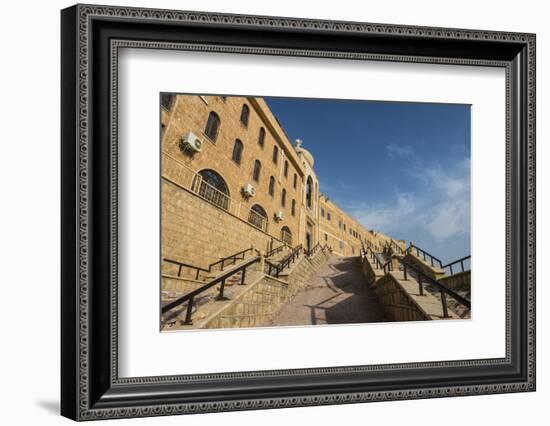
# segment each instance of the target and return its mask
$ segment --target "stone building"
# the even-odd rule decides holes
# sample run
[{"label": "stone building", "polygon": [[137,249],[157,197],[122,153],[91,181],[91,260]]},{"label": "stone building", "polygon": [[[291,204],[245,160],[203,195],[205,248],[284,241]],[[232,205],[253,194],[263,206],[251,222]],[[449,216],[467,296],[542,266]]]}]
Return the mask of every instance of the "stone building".
[{"label": "stone building", "polygon": [[318,244],[330,246],[334,254],[345,256],[358,256],[362,240],[379,244],[389,239],[386,235],[370,232],[320,192],[312,154],[302,147],[301,140],[292,143],[264,100],[257,97],[174,95],[161,95],[161,198],[162,255],[181,260],[196,266],[205,266],[219,259],[250,247],[265,253],[285,243],[291,247],[302,245],[308,251]]}]

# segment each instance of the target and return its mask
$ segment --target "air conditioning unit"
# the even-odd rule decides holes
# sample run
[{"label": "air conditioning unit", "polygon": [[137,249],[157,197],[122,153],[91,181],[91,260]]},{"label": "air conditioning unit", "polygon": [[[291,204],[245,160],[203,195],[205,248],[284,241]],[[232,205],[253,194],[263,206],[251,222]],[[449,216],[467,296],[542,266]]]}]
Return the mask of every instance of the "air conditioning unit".
[{"label": "air conditioning unit", "polygon": [[255,196],[256,192],[256,191],[253,185],[249,183],[247,183],[244,187],[243,185],[242,191],[243,195],[248,198],[253,197]]},{"label": "air conditioning unit", "polygon": [[202,140],[199,139],[194,133],[190,132],[188,132],[182,137],[181,142],[181,149],[184,151],[189,150],[193,152],[200,152],[202,149]]},{"label": "air conditioning unit", "polygon": [[276,220],[279,221],[283,220],[284,216],[283,212],[281,211],[277,211],[275,215]]}]

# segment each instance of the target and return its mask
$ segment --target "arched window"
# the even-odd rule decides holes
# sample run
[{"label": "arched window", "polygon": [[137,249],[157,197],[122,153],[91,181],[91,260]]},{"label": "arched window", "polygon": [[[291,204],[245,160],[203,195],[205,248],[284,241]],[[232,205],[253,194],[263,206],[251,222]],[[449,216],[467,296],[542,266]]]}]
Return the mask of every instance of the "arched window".
[{"label": "arched window", "polygon": [[294,199],[293,199],[291,203],[291,212],[292,216],[295,216],[295,209],[296,203]]},{"label": "arched window", "polygon": [[245,104],[244,103],[241,112],[240,120],[243,125],[248,126],[249,116],[249,107]]},{"label": "arched window", "polygon": [[272,176],[271,175],[269,182],[269,187],[268,189],[269,195],[273,197],[274,196],[275,184],[275,178]]},{"label": "arched window", "polygon": [[240,165],[241,163],[243,148],[243,143],[238,139],[237,138],[234,144],[232,156],[232,160],[236,163]]},{"label": "arched window", "polygon": [[225,181],[216,171],[209,169],[201,170],[193,181],[192,190],[203,198],[224,209],[229,209],[230,197],[229,191]]},{"label": "arched window", "polygon": [[313,183],[311,177],[308,177],[306,183],[306,206],[310,208],[312,208],[313,188]]},{"label": "arched window", "polygon": [[298,188],[297,187],[297,175],[298,174],[294,173],[293,184],[294,189]]},{"label": "arched window", "polygon": [[284,167],[284,177],[286,178],[288,175],[288,165],[289,167],[288,161],[285,160]]},{"label": "arched window", "polygon": [[219,130],[220,124],[220,119],[218,115],[214,112],[213,111],[209,114],[204,133],[211,141],[215,142],[217,138]]},{"label": "arched window", "polygon": [[252,206],[249,212],[248,218],[248,222],[257,227],[265,231],[267,228],[267,223],[268,219],[266,211],[258,203]]},{"label": "arched window", "polygon": [[292,234],[290,230],[287,226],[283,226],[281,230],[281,240],[290,246],[292,246]]},{"label": "arched window", "polygon": [[264,128],[262,127],[261,127],[259,132],[258,143],[262,148],[264,148],[265,142],[265,135],[266,133]]},{"label": "arched window", "polygon": [[277,164],[278,158],[278,147],[276,145],[273,147],[273,151],[272,160],[274,164]]},{"label": "arched window", "polygon": [[281,194],[281,206],[284,207],[286,206],[286,189],[283,188]]},{"label": "arched window", "polygon": [[253,173],[253,180],[256,180],[254,181],[259,182],[260,178],[261,168],[261,163],[259,160],[255,160],[254,164]]}]

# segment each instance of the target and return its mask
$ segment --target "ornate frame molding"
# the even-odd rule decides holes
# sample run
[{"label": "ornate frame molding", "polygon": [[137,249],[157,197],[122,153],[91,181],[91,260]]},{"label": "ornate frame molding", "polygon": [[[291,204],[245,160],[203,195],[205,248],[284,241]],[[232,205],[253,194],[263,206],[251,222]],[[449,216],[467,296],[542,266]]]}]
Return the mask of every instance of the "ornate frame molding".
[{"label": "ornate frame molding", "polygon": [[[74,214],[74,224],[64,226],[63,270],[62,327],[63,356],[71,361],[63,365],[62,414],[80,420],[316,405],[527,391],[535,390],[535,36],[531,34],[300,19],[115,7],[78,5],[63,11],[63,71],[71,80],[62,94],[64,119],[75,120],[63,128],[63,176],[73,180],[63,184],[63,210],[66,215]],[[117,129],[118,49],[123,47],[188,50],[245,54],[286,55],[343,59],[492,66],[506,68],[506,136],[506,238],[506,357],[501,359],[466,360],[462,361],[307,369],[120,379],[117,372]],[[282,377],[303,379],[312,376],[323,380],[338,375],[428,369],[447,371],[451,368],[501,367],[514,365],[514,329],[519,316],[523,317],[525,346],[519,348],[526,358],[517,379],[501,383],[415,387],[402,386],[390,390],[319,392],[305,395],[292,393],[259,398],[230,398],[205,401],[156,399],[140,400],[132,395],[132,388],[150,386],[152,395],[160,386],[217,384],[225,380],[257,380]],[[167,39],[157,41],[110,37],[107,49],[108,64],[101,63],[103,77],[94,77],[98,60],[94,53],[101,48],[101,40],[94,26],[96,22],[109,24],[109,31],[118,24],[133,22],[153,29],[168,24],[198,28],[212,26],[229,30],[252,29],[256,31],[276,30],[298,36],[309,32],[356,37],[372,36],[388,40],[408,40],[507,46],[505,51],[522,51],[521,58],[453,57],[348,51],[188,42]],[[90,160],[96,153],[93,117],[102,113],[95,104],[98,90],[110,91],[109,98],[108,155],[110,159],[109,174],[109,204],[99,206],[93,191],[98,186]],[[95,211],[100,208],[107,209],[109,217],[109,238],[107,250],[109,254],[109,298],[94,296],[93,244],[97,244],[93,224]],[[93,308],[92,300],[109,304],[109,316],[101,320],[109,326],[103,332],[96,330],[98,314]],[[511,305],[517,294],[514,283],[523,285],[524,311],[518,313]],[[96,353],[91,341],[105,340],[111,348],[109,355]],[[516,272],[511,259],[520,250],[525,258],[524,272]],[[519,202],[526,216],[520,219],[512,213]],[[512,146],[517,137],[520,143],[521,159]],[[522,226],[526,232],[517,242],[516,230]],[[518,115],[524,131],[523,136],[514,119]]]}]

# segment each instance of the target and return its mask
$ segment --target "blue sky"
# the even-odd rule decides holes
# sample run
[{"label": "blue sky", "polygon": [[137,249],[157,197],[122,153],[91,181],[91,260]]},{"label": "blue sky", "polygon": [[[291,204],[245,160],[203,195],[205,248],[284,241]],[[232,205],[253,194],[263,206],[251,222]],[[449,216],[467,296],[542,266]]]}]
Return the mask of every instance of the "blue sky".
[{"label": "blue sky", "polygon": [[366,227],[386,233],[396,239],[411,241],[446,262],[470,254],[470,107],[465,105],[279,98],[264,98],[292,141],[301,138],[304,147],[313,154],[321,191]]}]

